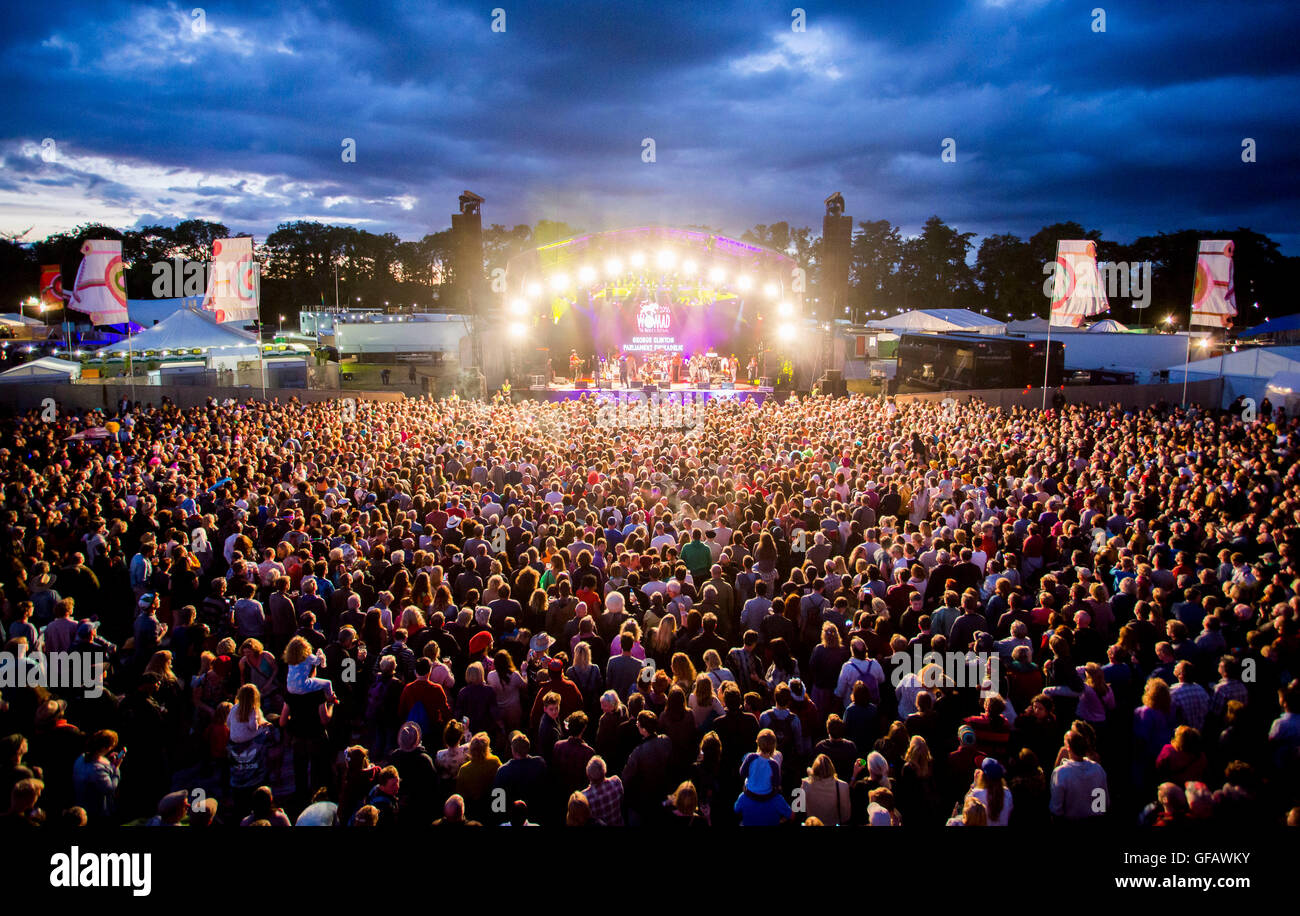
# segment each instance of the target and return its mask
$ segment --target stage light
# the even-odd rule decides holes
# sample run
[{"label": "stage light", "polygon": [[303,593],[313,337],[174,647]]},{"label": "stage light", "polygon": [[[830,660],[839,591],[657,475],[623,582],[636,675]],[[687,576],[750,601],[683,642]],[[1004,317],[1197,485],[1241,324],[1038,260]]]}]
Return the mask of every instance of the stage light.
[{"label": "stage light", "polygon": [[581,284],[588,285],[594,282],[596,278],[596,272],[594,268],[590,266],[583,266],[579,271],[578,276]]},{"label": "stage light", "polygon": [[752,285],[752,278],[746,274],[740,274],[737,278],[736,283],[738,288],[743,291],[750,289]]},{"label": "stage light", "polygon": [[526,295],[531,298],[536,298],[542,294],[542,287],[540,283],[532,282],[526,287]]},{"label": "stage light", "polygon": [[559,292],[564,290],[568,287],[569,283],[567,275],[563,273],[558,273],[551,276],[550,281],[550,285],[553,291]]},{"label": "stage light", "polygon": [[523,322],[512,322],[509,327],[509,332],[511,336],[517,338],[525,336],[528,332],[528,326]]},{"label": "stage light", "polygon": [[788,302],[781,302],[777,307],[777,312],[780,317],[785,318],[790,318],[793,314],[793,306]]},{"label": "stage light", "polygon": [[709,277],[712,282],[716,284],[722,284],[725,279],[725,271],[720,267],[714,266],[709,273]]},{"label": "stage light", "polygon": [[630,257],[631,266],[635,268],[640,268],[644,266],[645,262],[645,258],[644,254],[638,251],[633,253]]},{"label": "stage light", "polygon": [[515,298],[510,305],[510,310],[511,314],[523,316],[528,312],[530,305],[524,298]]},{"label": "stage light", "polygon": [[691,259],[686,259],[682,265],[682,272],[687,276],[695,275],[697,271],[697,265],[695,261]]},{"label": "stage light", "polygon": [[798,335],[798,327],[792,322],[786,322],[778,326],[778,333],[781,340],[787,343],[795,339]]},{"label": "stage light", "polygon": [[764,293],[770,298],[775,298],[778,294],[779,290],[776,284],[770,282],[764,285]]},{"label": "stage light", "polygon": [[611,277],[616,277],[622,274],[622,264],[620,260],[616,258],[612,258],[606,261],[605,266],[606,274]]},{"label": "stage light", "polygon": [[674,265],[676,261],[675,255],[672,251],[664,250],[657,255],[656,263],[662,269],[671,269]]}]

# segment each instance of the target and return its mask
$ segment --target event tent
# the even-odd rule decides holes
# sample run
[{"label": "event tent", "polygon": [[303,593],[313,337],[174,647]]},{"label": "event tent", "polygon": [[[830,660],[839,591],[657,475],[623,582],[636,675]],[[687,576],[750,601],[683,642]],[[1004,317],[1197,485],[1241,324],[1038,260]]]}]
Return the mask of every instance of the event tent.
[{"label": "event tent", "polygon": [[[1224,386],[1221,406],[1227,406],[1239,396],[1250,397],[1260,403],[1265,395],[1269,381],[1280,373],[1300,372],[1300,346],[1256,347],[1225,353],[1220,356],[1192,361],[1187,367],[1186,378],[1192,381],[1224,377]],[[1179,363],[1168,367],[1171,382],[1182,383],[1184,379],[1184,365]]]},{"label": "event tent", "polygon": [[235,368],[238,361],[258,358],[259,349],[257,336],[230,324],[218,324],[211,313],[183,307],[157,324],[129,338],[99,349],[95,356],[106,357],[125,357],[132,353],[139,357],[147,354],[158,355],[200,355],[208,358],[210,367],[217,368],[219,363],[228,368]]},{"label": "event tent", "polygon": [[21,383],[58,383],[80,378],[81,368],[79,363],[50,356],[45,356],[13,367],[0,373],[0,384]]},{"label": "event tent", "polygon": [[1127,326],[1116,320],[1107,318],[1097,322],[1086,329],[1090,333],[1124,333],[1130,331]]},{"label": "event tent", "polygon": [[965,309],[920,309],[869,322],[872,327],[883,328],[896,332],[913,331],[936,332],[962,332],[1000,335],[1006,333],[1007,325],[990,317]]}]

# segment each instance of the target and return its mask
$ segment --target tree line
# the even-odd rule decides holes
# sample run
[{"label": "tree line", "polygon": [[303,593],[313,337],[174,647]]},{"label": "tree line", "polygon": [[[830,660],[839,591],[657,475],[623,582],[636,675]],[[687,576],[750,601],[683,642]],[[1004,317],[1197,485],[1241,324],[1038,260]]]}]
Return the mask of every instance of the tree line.
[{"label": "tree line", "polygon": [[[1184,327],[1191,300],[1198,240],[1225,237],[1235,240],[1235,276],[1240,328],[1286,312],[1292,307],[1286,294],[1285,275],[1300,266],[1300,258],[1284,256],[1275,241],[1248,228],[1164,231],[1121,244],[1073,221],[1047,225],[1026,239],[1010,233],[988,235],[975,247],[973,232],[961,232],[933,215],[913,237],[888,220],[859,220],[851,240],[848,313],[834,316],[860,323],[912,308],[968,308],[1004,320],[1045,315],[1044,265],[1054,261],[1058,239],[1094,239],[1098,244],[1098,261],[1153,265],[1148,309],[1133,309],[1134,296],[1112,298],[1111,315],[1128,324],[1157,324],[1171,313]],[[262,272],[262,312],[267,316],[335,304],[394,310],[410,307],[454,310],[461,307],[450,228],[411,241],[352,227],[296,220],[280,224],[256,249]],[[66,288],[71,289],[86,238],[122,240],[129,298],[153,299],[153,264],[166,260],[208,261],[213,240],[233,235],[226,224],[189,219],[174,226],[153,225],[124,231],[94,222],[32,242],[0,238],[0,311],[17,310],[19,300],[38,294],[40,265],[60,264]],[[812,229],[781,222],[756,225],[742,234],[741,240],[787,253],[807,272],[808,290],[817,298],[825,259],[821,237]],[[491,224],[483,230],[485,276],[522,251],[578,235],[581,230],[562,222],[543,220],[532,226]],[[694,229],[719,233],[709,226],[689,226]]]}]

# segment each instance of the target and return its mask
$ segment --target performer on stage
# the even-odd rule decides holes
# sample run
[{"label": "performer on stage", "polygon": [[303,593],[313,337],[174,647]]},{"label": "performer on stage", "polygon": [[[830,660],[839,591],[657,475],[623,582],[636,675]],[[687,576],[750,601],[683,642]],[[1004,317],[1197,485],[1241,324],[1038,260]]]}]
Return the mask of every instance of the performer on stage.
[{"label": "performer on stage", "polygon": [[629,360],[627,352],[621,353],[618,361],[619,367],[619,376],[622,387],[627,389],[629,377]]},{"label": "performer on stage", "polygon": [[748,377],[751,382],[758,378],[758,363],[757,356],[753,355],[748,364]]},{"label": "performer on stage", "polygon": [[581,370],[582,360],[577,356],[576,349],[572,349],[569,360],[573,385],[576,386]]}]

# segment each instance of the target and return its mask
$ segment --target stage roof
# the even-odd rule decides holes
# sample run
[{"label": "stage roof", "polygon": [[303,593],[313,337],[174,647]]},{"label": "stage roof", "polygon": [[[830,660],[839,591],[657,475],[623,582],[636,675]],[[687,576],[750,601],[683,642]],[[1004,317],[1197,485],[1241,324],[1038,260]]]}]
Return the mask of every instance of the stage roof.
[{"label": "stage roof", "polygon": [[752,289],[759,291],[773,283],[782,299],[799,305],[805,292],[795,280],[796,261],[788,255],[747,242],[702,231],[658,226],[647,226],[590,233],[525,251],[510,259],[506,268],[507,296],[535,299],[612,286],[663,284],[731,289],[743,275]]}]

